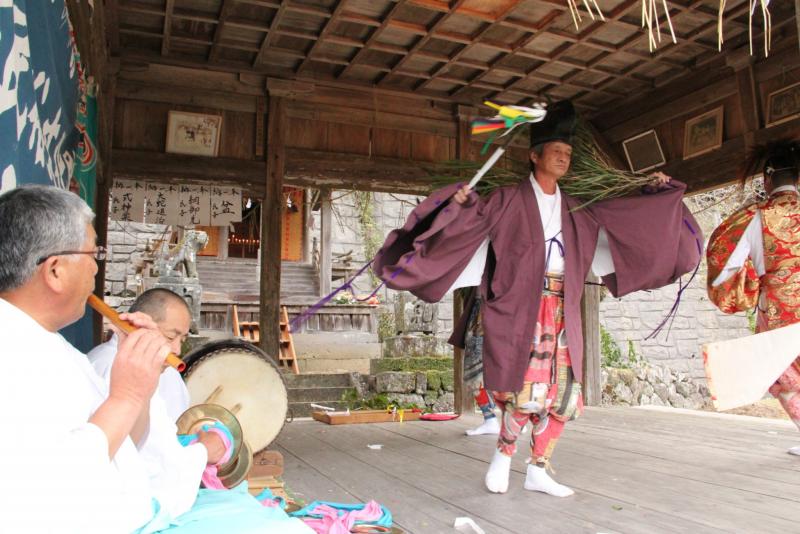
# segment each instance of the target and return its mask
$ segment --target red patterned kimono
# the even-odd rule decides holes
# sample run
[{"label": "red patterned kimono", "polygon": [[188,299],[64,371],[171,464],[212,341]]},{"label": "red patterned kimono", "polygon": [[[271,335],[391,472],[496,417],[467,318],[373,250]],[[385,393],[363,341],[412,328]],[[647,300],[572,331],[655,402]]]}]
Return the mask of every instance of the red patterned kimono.
[{"label": "red patterned kimono", "polygon": [[[800,322],[800,197],[794,192],[781,192],[773,194],[768,200],[744,208],[731,216],[712,234],[707,250],[708,270],[708,293],[711,300],[725,313],[733,313],[750,309],[758,305],[757,331],[762,332]],[[756,269],[750,257],[738,272],[717,286],[712,285],[724,268],[742,236],[757,212],[760,212],[764,250],[764,274],[759,277]],[[795,423],[800,427],[800,357],[798,357],[769,390],[781,403]]]}]

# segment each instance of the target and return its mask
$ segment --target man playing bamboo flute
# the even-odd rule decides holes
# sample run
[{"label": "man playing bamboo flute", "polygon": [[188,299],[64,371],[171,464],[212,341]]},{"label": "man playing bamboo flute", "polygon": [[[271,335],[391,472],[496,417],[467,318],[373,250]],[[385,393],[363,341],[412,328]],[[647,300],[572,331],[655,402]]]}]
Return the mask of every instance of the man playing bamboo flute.
[{"label": "man playing bamboo flute", "polygon": [[[0,404],[5,408],[0,455],[6,461],[3,468],[2,531],[92,534],[173,532],[177,534],[224,533],[257,534],[273,532],[307,534],[312,530],[297,519],[288,519],[282,510],[264,507],[244,489],[225,491],[198,490],[199,473],[169,488],[156,488],[138,446],[152,430],[145,418],[171,347],[150,317],[139,312],[120,316],[139,329],[120,338],[108,384],[98,376],[85,355],[70,345],[57,331],[81,318],[95,285],[97,262],[105,258],[105,250],[97,246],[92,211],[76,194],[53,187],[25,186],[0,194],[0,338],[3,344],[0,353]],[[183,513],[167,502],[182,501]],[[200,446],[201,463],[208,453]]]},{"label": "man playing bamboo flute", "polygon": [[[745,207],[728,217],[712,234],[707,250],[708,272],[708,293],[711,300],[726,314],[757,308],[756,331],[763,332],[800,322],[800,199],[798,195],[797,184],[800,171],[800,143],[786,140],[755,149],[743,166],[742,175],[744,179],[762,170],[767,199]],[[800,358],[799,356],[769,388],[769,392],[778,399],[793,421],[800,429]],[[789,454],[800,455],[800,445],[788,449]]]},{"label": "man playing bamboo flute", "polygon": [[501,187],[483,199],[463,185],[454,184],[435,192],[412,211],[404,227],[390,233],[373,266],[389,287],[408,291],[425,300],[436,303],[451,288],[480,284],[485,388],[493,392],[503,413],[500,436],[484,482],[490,492],[507,492],[511,461],[521,429],[531,420],[531,455],[524,488],[562,497],[573,494],[572,490],[555,482],[546,471],[555,445],[567,422],[582,412],[583,345],[580,308],[584,281],[591,267],[616,297],[635,291],[664,286],[698,266],[702,241],[697,224],[682,202],[685,186],[659,173],[650,194],[599,201],[578,209],[583,202],[560,191],[558,181],[570,168],[576,114],[570,102],[552,104],[543,121],[532,125],[530,158],[533,172],[517,185]]}]

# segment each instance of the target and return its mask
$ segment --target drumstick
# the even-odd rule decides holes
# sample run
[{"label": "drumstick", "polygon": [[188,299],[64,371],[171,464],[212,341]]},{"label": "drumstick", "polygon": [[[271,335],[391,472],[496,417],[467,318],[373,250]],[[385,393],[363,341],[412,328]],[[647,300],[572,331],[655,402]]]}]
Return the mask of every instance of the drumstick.
[{"label": "drumstick", "polygon": [[[91,294],[88,299],[87,304],[100,314],[105,317],[118,328],[127,334],[129,334],[139,329],[130,323],[121,319],[116,311],[95,295]],[[184,371],[186,364],[178,356],[171,352],[166,356],[166,363],[173,367],[179,371]]]}]

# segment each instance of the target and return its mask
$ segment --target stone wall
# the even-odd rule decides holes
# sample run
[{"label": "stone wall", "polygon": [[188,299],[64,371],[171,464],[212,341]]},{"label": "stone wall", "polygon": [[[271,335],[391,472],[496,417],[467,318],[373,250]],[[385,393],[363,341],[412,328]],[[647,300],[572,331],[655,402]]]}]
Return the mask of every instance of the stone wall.
[{"label": "stone wall", "polygon": [[677,408],[702,409],[711,407],[709,390],[703,381],[694,379],[685,373],[675,371],[665,365],[652,365],[646,362],[640,362],[630,368],[605,368],[601,370],[602,404],[634,406],[641,405],[669,406]]},{"label": "stone wall", "polygon": [[390,402],[406,405],[413,404],[420,408],[426,407],[437,412],[453,411],[454,395],[454,383],[453,360],[449,346],[440,337],[423,335],[403,335],[385,339],[382,345],[382,358],[371,361],[369,388],[377,394],[385,395]]},{"label": "stone wall", "polygon": [[133,301],[137,293],[137,287],[141,279],[137,275],[137,271],[146,252],[156,242],[164,237],[164,232],[168,227],[162,225],[109,221],[107,241],[112,252],[106,261],[106,275],[105,280],[106,302],[113,307],[118,308],[124,311]]},{"label": "stone wall", "polygon": [[607,295],[600,304],[600,322],[617,342],[623,354],[627,354],[629,341],[633,342],[636,355],[654,363],[658,363],[696,379],[704,378],[701,344],[714,341],[746,336],[751,333],[748,320],[744,314],[728,315],[719,312],[707,296],[705,287],[706,275],[704,267],[684,292],[676,315],[654,339],[645,339],[666,317],[676,298],[679,285],[675,284],[649,292],[637,292],[619,299]]},{"label": "stone wall", "polygon": [[[702,345],[709,342],[746,336],[751,334],[750,321],[744,313],[729,315],[721,313],[706,296],[706,264],[704,259],[697,274],[683,294],[675,319],[665,327],[664,331],[653,339],[645,339],[666,316],[677,296],[678,284],[647,292],[637,292],[618,300],[608,295],[600,304],[600,322],[626,354],[629,340],[633,345],[637,355],[651,362],[661,364],[676,372],[683,373],[694,379],[704,380],[702,356]],[[758,180],[751,182],[743,192],[736,185],[723,187],[686,198],[686,203],[700,225],[706,240],[725,217],[740,207],[764,195],[762,182]],[[687,274],[682,280],[689,280]]]}]

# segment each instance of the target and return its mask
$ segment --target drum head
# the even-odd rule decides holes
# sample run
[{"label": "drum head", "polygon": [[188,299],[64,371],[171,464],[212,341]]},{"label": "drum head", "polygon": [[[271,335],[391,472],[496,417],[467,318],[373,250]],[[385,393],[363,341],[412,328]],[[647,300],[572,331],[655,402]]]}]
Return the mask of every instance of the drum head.
[{"label": "drum head", "polygon": [[288,394],[284,379],[273,360],[257,347],[244,341],[231,339],[212,343],[199,347],[184,359],[187,365],[184,376],[190,394],[191,404],[218,404],[230,410],[240,422],[244,439],[255,453],[265,448],[277,437],[286,419],[288,410]]}]

